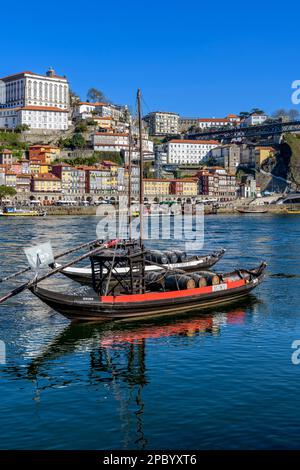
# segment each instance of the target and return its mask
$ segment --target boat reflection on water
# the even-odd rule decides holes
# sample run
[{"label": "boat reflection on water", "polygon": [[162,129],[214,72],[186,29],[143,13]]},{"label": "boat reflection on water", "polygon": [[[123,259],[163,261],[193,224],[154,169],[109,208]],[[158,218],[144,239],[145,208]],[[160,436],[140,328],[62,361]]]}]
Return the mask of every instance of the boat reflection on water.
[{"label": "boat reflection on water", "polygon": [[[67,386],[79,380],[87,385],[105,385],[111,393],[111,397],[118,401],[118,406],[122,427],[124,448],[128,448],[132,442],[137,449],[144,449],[147,445],[147,440],[144,433],[143,418],[145,405],[142,394],[144,387],[150,382],[147,373],[147,357],[146,353],[149,342],[162,341],[166,338],[178,337],[188,342],[183,345],[188,347],[198,335],[207,336],[220,335],[223,326],[237,323],[242,324],[246,319],[250,320],[255,310],[256,298],[252,295],[247,301],[240,302],[225,308],[213,310],[183,317],[147,320],[139,323],[113,323],[109,324],[73,323],[66,327],[58,337],[40,354],[31,361],[27,369],[27,378],[34,381],[36,385],[36,398],[41,401],[43,390],[56,387]],[[65,365],[67,374],[55,374],[54,364],[62,357],[81,353],[89,354],[90,359],[87,367],[81,365],[80,378],[78,369],[72,371]]]},{"label": "boat reflection on water", "polygon": [[140,326],[136,329],[116,331],[112,331],[106,334],[100,342],[100,346],[103,348],[115,348],[123,344],[137,344],[148,339],[154,339],[175,336],[192,337],[198,334],[209,334],[216,335],[220,333],[220,328],[223,323],[242,323],[246,314],[246,312],[240,308],[229,313],[209,315],[199,318],[180,320],[170,324],[156,324]]}]

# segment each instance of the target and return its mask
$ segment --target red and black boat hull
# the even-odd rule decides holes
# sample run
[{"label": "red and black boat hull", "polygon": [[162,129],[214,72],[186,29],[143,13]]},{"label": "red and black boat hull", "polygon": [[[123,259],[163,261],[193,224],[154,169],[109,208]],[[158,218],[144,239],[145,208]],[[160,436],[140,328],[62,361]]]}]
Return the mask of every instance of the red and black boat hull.
[{"label": "red and black boat hull", "polygon": [[88,297],[62,294],[44,289],[37,286],[32,288],[32,292],[45,303],[55,310],[72,320],[87,321],[112,320],[133,319],[157,315],[176,314],[205,308],[216,305],[228,303],[242,298],[246,296],[262,281],[264,268],[261,267],[251,272],[255,273],[250,281],[241,280],[221,285],[178,291],[148,293],[144,294],[96,297]]}]

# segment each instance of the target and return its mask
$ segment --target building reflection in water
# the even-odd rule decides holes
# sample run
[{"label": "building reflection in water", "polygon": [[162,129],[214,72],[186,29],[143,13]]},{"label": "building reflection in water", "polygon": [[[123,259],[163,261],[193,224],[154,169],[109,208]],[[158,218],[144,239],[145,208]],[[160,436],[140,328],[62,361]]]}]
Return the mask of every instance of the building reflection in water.
[{"label": "building reflection in water", "polygon": [[58,378],[51,369],[51,362],[62,356],[80,352],[88,353],[90,358],[88,371],[83,371],[85,381],[92,385],[107,384],[112,392],[114,397],[119,402],[120,418],[124,434],[123,441],[124,448],[128,448],[129,442],[133,440],[137,449],[145,449],[148,442],[144,433],[143,418],[145,406],[143,399],[143,390],[149,382],[147,375],[147,342],[170,337],[179,337],[191,340],[200,335],[204,336],[219,335],[223,325],[242,324],[246,317],[251,318],[255,310],[256,298],[251,296],[246,302],[241,302],[235,307],[228,307],[204,314],[200,313],[183,317],[158,319],[131,323],[111,323],[99,324],[79,323],[71,324],[64,329],[43,352],[30,361],[26,374],[27,378],[35,381],[36,387],[36,398],[41,399],[44,389],[69,384],[78,380],[78,370],[67,371],[67,377],[62,378],[61,373]]}]

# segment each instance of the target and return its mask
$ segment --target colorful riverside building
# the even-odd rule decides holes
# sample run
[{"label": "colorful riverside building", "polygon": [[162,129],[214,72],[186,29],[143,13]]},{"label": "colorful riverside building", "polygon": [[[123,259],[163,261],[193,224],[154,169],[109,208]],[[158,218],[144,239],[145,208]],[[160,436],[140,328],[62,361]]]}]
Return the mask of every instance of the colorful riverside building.
[{"label": "colorful riverside building", "polygon": [[208,167],[205,169],[201,170],[196,174],[199,178],[199,194],[200,194],[215,198],[222,202],[233,200],[236,198],[237,190],[237,185],[235,175],[230,173],[227,173],[225,169],[221,167]]},{"label": "colorful riverside building", "polygon": [[[30,164],[29,160],[25,159],[22,159],[18,161],[16,165],[18,164],[19,168],[21,174],[29,174],[30,172]],[[13,169],[14,164],[10,167]]]},{"label": "colorful riverside building", "polygon": [[170,194],[174,195],[191,196],[197,196],[198,194],[198,178],[185,178],[183,179],[175,179],[170,181]]},{"label": "colorful riverside building", "polygon": [[52,165],[52,174],[59,178],[61,181],[61,187],[62,193],[67,194],[84,194],[85,190],[85,171],[67,164],[63,163],[58,164]]},{"label": "colorful riverside building", "polygon": [[111,172],[109,168],[103,168],[84,166],[79,166],[80,169],[85,172],[85,189],[86,193],[91,194],[100,194],[107,193],[107,194],[112,192],[111,179]]},{"label": "colorful riverside building", "polygon": [[31,159],[29,163],[29,172],[36,175],[42,173],[42,174],[51,172],[51,165],[50,165],[43,163],[42,162],[40,159]]},{"label": "colorful riverside building", "polygon": [[16,188],[17,177],[17,173],[15,171],[7,170],[6,173],[5,178],[5,182],[6,186],[7,186],[11,187]]},{"label": "colorful riverside building", "polygon": [[31,191],[33,192],[56,193],[61,193],[62,191],[62,187],[61,180],[57,177],[54,175],[50,173],[47,173],[43,174],[33,175],[31,181]]},{"label": "colorful riverside building", "polygon": [[143,181],[144,191],[144,195],[147,196],[158,196],[169,195],[170,193],[170,181],[165,179],[144,179]]},{"label": "colorful riverside building", "polygon": [[18,193],[23,193],[25,197],[29,192],[30,194],[31,186],[31,175],[29,174],[18,174],[16,177],[16,189]]},{"label": "colorful riverside building", "polygon": [[60,157],[60,148],[55,146],[47,145],[33,145],[29,147],[29,160],[33,160],[38,159],[43,163],[49,164],[53,163],[54,160]]},{"label": "colorful riverside building", "polygon": [[189,196],[197,196],[198,192],[198,178],[185,178],[181,179],[144,179],[144,192],[145,196],[161,196],[166,195]]},{"label": "colorful riverside building", "polygon": [[14,162],[13,164],[9,165],[9,170],[15,173],[16,174],[21,174],[22,172],[22,167],[20,163],[18,162]]},{"label": "colorful riverside building", "polygon": [[14,160],[12,151],[8,149],[2,149],[4,150],[0,150],[0,164],[7,164],[9,165],[13,163],[13,159]]},{"label": "colorful riverside building", "polygon": [[0,185],[5,185],[6,183],[6,169],[7,171],[6,165],[4,165],[0,164]]}]

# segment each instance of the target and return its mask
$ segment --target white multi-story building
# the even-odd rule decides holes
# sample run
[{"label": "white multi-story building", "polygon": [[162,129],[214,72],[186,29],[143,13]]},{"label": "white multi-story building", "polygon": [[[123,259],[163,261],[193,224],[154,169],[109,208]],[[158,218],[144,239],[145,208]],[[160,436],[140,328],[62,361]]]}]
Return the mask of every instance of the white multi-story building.
[{"label": "white multi-story building", "polygon": [[65,77],[57,76],[53,69],[49,69],[46,74],[46,76],[35,74],[31,72],[24,72],[10,76],[5,77],[0,79],[1,83],[2,92],[0,96],[2,97],[1,107],[11,108],[31,106],[57,107],[63,109],[68,109],[69,105],[69,87],[67,79]]},{"label": "white multi-story building", "polygon": [[105,118],[111,118],[117,122],[123,119],[126,110],[128,109],[127,106],[123,106],[100,102],[79,102],[77,106],[75,107],[74,112],[74,118],[88,119],[97,116]]},{"label": "white multi-story building", "polygon": [[118,152],[122,150],[127,150],[129,145],[129,135],[125,133],[116,133],[101,132],[95,133],[92,137],[92,141],[93,147],[95,151],[116,151]]},{"label": "white multi-story building", "polygon": [[22,108],[8,108],[0,109],[0,128],[5,128],[12,129],[19,125],[27,124],[31,129],[52,130],[64,130],[68,129],[68,110],[53,107],[31,106],[27,106]]},{"label": "white multi-story building", "polygon": [[166,144],[167,152],[167,158],[168,164],[199,164],[208,155],[211,150],[219,145],[218,141],[210,140],[212,141],[198,140],[187,140],[173,139]]},{"label": "white multi-story building", "polygon": [[93,117],[93,112],[95,112],[97,106],[105,105],[104,103],[96,102],[95,103],[89,102],[80,102],[75,106],[74,113],[74,117],[76,118],[80,117],[82,119],[88,119]]},{"label": "white multi-story building", "polygon": [[233,125],[231,121],[227,118],[200,118],[198,119],[197,120],[197,125],[200,129],[204,129],[214,127],[222,127],[231,126]]},{"label": "white multi-story building", "polygon": [[268,118],[268,116],[264,114],[259,114],[253,113],[255,114],[251,114],[249,117],[245,119],[244,123],[249,126],[256,125],[260,125],[264,123]]},{"label": "white multi-story building", "polygon": [[233,114],[229,114],[226,116],[226,120],[227,119],[234,124],[238,124],[242,121],[241,120],[240,116]]},{"label": "white multi-story building", "polygon": [[155,112],[151,112],[142,119],[148,124],[150,135],[175,135],[179,133],[179,114],[175,113],[167,112],[162,112],[159,111]]},{"label": "white multi-story building", "polygon": [[124,115],[127,110],[127,106],[123,106],[106,103],[100,103],[96,104],[95,110],[99,116],[106,117],[112,117],[115,121],[119,121],[123,119]]},{"label": "white multi-story building", "polygon": [[64,77],[56,75],[53,69],[48,69],[46,76],[35,74],[31,72],[25,72],[5,77],[0,80],[0,127],[9,128],[13,128],[20,124],[26,124],[33,129],[60,130],[68,129],[69,94],[69,85],[67,79]]}]

